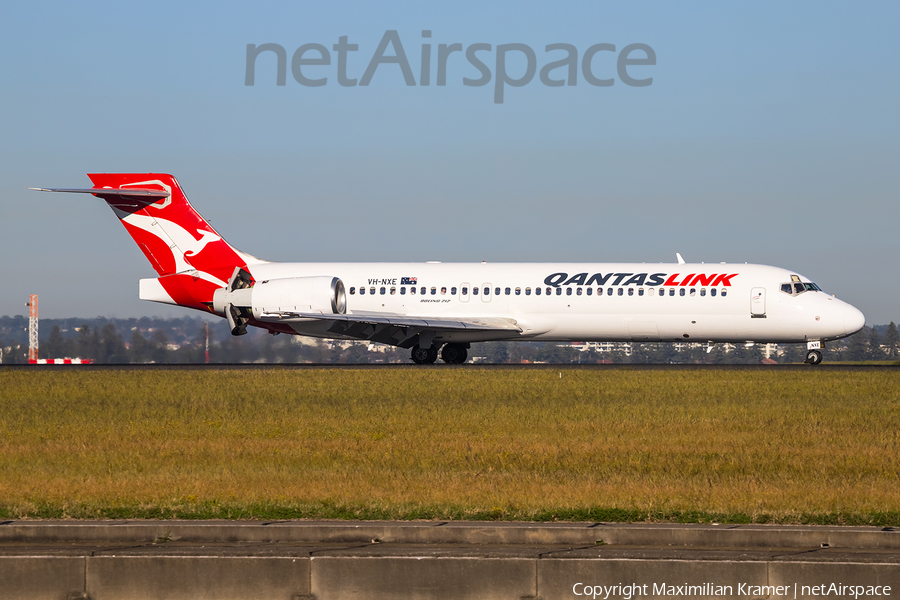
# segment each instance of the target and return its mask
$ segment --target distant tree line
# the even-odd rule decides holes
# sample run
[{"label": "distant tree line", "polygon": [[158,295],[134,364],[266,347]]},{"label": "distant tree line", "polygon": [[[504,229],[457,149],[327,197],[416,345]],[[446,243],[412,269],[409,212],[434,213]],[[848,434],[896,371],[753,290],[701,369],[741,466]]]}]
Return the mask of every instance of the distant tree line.
[{"label": "distant tree line", "polygon": [[[210,363],[410,363],[408,350],[360,342],[348,343],[286,335],[273,336],[261,330],[252,330],[246,336],[232,337],[224,320],[211,321],[190,317],[178,318],[98,319],[48,319],[40,321],[40,358],[88,358],[97,363],[114,364],[177,363],[202,363],[206,360],[208,327],[208,353]],[[546,342],[487,342],[473,345],[468,354],[472,360],[488,363],[614,363],[755,364],[764,360],[765,345],[754,345],[647,343],[616,344],[603,348],[590,344],[565,344]],[[868,328],[846,339],[826,344],[825,361],[895,361],[900,359],[900,340],[896,323]],[[0,317],[0,346],[3,364],[27,362],[28,344],[27,317]],[[779,363],[803,362],[806,344],[780,344],[770,358]]]}]

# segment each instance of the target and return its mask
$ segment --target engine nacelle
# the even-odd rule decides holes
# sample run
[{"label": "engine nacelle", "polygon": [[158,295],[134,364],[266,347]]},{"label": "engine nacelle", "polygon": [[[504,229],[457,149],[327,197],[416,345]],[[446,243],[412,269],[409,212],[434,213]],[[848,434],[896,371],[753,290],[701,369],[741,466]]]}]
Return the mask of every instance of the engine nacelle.
[{"label": "engine nacelle", "polygon": [[346,310],[346,293],[342,282],[338,277],[319,276],[268,280],[258,283],[251,289],[251,304],[253,315],[258,318],[265,313],[292,312],[312,312],[330,314],[344,314]]},{"label": "engine nacelle", "polygon": [[305,313],[344,314],[346,310],[346,294],[344,285],[338,277],[316,276],[266,280],[256,283],[253,287],[237,289],[222,288],[214,292],[213,307],[216,313],[227,315],[230,305],[250,312],[254,318],[260,319],[264,314],[281,313]]}]

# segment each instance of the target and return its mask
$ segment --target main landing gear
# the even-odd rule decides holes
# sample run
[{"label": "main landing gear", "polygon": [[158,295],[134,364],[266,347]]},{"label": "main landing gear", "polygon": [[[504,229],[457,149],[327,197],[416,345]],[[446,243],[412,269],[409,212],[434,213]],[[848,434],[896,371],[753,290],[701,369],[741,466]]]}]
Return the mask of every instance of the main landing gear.
[{"label": "main landing gear", "polygon": [[[467,344],[445,344],[440,353],[441,359],[448,364],[461,364],[465,362],[467,358]],[[412,348],[411,357],[414,363],[419,364],[433,364],[437,359],[439,346],[433,344],[428,347],[422,347],[417,345]]]},{"label": "main landing gear", "polygon": [[806,354],[805,363],[812,365],[817,365],[822,362],[823,358],[821,351],[817,350],[808,350]]},{"label": "main landing gear", "polygon": [[460,344],[446,344],[441,351],[441,357],[444,362],[448,364],[461,364],[465,362],[467,358],[467,350],[466,345]]},{"label": "main landing gear", "polygon": [[411,355],[412,360],[417,364],[432,364],[436,361],[438,354],[437,346],[422,347],[417,345],[412,348]]}]

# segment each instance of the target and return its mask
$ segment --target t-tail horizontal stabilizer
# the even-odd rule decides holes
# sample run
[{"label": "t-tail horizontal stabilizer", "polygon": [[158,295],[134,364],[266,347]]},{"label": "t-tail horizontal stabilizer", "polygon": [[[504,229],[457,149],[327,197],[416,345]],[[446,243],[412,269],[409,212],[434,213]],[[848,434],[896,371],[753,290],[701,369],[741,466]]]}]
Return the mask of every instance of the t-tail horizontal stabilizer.
[{"label": "t-tail horizontal stabilizer", "polygon": [[170,192],[162,190],[130,188],[27,188],[32,190],[50,192],[79,193],[87,193],[99,196],[105,195],[114,196],[129,196],[140,197],[165,198],[171,196]]}]

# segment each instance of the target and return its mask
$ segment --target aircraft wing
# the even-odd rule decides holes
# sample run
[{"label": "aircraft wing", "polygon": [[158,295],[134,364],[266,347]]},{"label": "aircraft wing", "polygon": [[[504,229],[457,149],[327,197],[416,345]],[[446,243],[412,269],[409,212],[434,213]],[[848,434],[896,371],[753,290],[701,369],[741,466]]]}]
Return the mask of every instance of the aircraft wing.
[{"label": "aircraft wing", "polygon": [[418,317],[387,313],[361,312],[350,314],[335,314],[292,312],[267,312],[259,316],[259,321],[285,323],[318,320],[329,324],[328,332],[357,339],[384,343],[405,348],[409,348],[419,343],[419,339],[427,340],[429,345],[435,334],[440,332],[461,331],[499,332],[518,333],[522,331],[513,318],[489,318]]}]

